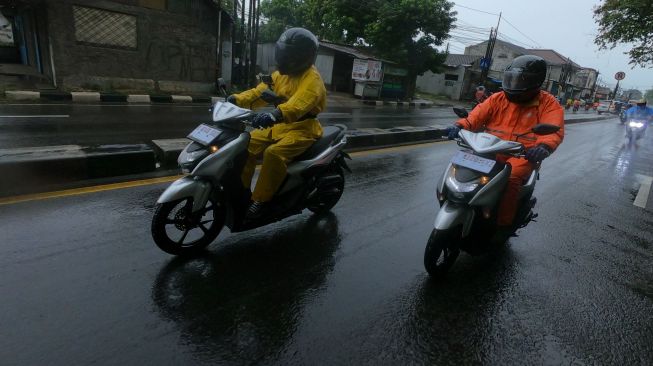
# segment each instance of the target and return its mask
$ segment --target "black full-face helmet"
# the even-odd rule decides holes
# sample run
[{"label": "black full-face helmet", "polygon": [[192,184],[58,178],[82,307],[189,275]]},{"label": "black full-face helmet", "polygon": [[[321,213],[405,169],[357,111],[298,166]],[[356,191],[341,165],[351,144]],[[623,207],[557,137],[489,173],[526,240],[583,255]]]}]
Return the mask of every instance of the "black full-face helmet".
[{"label": "black full-face helmet", "polygon": [[547,69],[547,65],[544,59],[540,57],[531,55],[524,55],[514,59],[504,72],[503,76],[502,87],[505,94],[509,101],[517,103],[525,103],[531,101],[538,95],[540,87],[545,80]]},{"label": "black full-face helmet", "polygon": [[284,75],[299,75],[308,69],[316,60],[319,43],[314,34],[303,28],[290,28],[284,32],[276,43],[275,50],[275,59],[277,66],[279,72]]}]

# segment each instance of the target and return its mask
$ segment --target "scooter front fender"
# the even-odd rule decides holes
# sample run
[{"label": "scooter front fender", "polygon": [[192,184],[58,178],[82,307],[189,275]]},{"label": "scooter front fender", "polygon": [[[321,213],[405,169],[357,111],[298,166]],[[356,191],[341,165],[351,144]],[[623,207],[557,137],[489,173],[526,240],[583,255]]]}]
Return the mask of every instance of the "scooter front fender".
[{"label": "scooter front fender", "polygon": [[434,228],[437,230],[445,230],[453,228],[459,225],[462,225],[462,237],[466,237],[469,233],[473,222],[475,213],[474,209],[468,206],[455,204],[449,201],[445,201],[443,205],[440,209],[435,219]]},{"label": "scooter front fender", "polygon": [[205,207],[210,195],[211,189],[211,184],[207,181],[196,179],[187,176],[174,181],[161,195],[157,201],[157,204],[172,202],[186,198],[192,197],[193,201],[193,213]]}]

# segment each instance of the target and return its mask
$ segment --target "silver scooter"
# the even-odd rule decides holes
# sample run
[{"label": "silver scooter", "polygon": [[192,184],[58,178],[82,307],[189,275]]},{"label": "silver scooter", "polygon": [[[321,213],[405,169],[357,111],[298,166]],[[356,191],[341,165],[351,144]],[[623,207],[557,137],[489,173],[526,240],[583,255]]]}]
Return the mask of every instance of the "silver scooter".
[{"label": "silver scooter", "polygon": [[[472,255],[479,255],[489,248],[490,241],[496,230],[496,220],[499,201],[502,196],[511,173],[511,166],[497,160],[498,155],[523,158],[525,149],[522,143],[515,141],[507,141],[487,133],[476,133],[461,129],[457,142],[463,149],[454,156],[444,173],[437,188],[437,198],[441,207],[437,214],[432,232],[426,246],[424,256],[424,264],[427,271],[432,277],[442,276],[449,270],[462,250]],[[532,210],[536,202],[536,198],[532,196],[536,182],[539,178],[539,163],[520,191],[518,207],[514,222],[513,232],[525,226],[537,216]],[[549,124],[538,124],[527,134],[548,135],[558,131],[560,127]],[[463,109],[453,108],[457,115],[462,118],[467,118],[467,112]],[[517,140],[524,135],[518,135]]]},{"label": "silver scooter", "polygon": [[342,150],[347,142],[345,134],[346,127],[340,125],[323,127],[323,136],[288,166],[286,179],[270,203],[273,207],[269,215],[255,220],[250,219],[245,215],[251,202],[251,191],[243,186],[241,176],[247,158],[250,135],[246,129],[254,115],[251,110],[242,108],[227,102],[217,102],[212,109],[213,122],[199,125],[188,137],[191,141],[178,157],[178,162],[185,176],[172,183],[158,199],[151,227],[152,236],[157,246],[167,253],[178,255],[194,253],[210,244],[226,225],[234,233],[262,226],[302,212],[305,207],[315,213],[327,212],[338,202],[344,190],[345,179],[343,170],[350,171],[345,161],[349,156]]}]

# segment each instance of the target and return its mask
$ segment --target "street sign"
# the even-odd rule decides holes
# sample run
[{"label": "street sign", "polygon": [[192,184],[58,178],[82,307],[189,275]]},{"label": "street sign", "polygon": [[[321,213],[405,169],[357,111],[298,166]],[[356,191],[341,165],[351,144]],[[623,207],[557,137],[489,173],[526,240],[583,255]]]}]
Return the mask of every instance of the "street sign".
[{"label": "street sign", "polygon": [[622,80],[624,79],[626,75],[625,72],[621,71],[619,72],[617,72],[614,77],[615,77],[616,80]]},{"label": "street sign", "polygon": [[484,57],[480,59],[479,65],[481,69],[489,69],[491,63],[491,59],[489,59]]}]

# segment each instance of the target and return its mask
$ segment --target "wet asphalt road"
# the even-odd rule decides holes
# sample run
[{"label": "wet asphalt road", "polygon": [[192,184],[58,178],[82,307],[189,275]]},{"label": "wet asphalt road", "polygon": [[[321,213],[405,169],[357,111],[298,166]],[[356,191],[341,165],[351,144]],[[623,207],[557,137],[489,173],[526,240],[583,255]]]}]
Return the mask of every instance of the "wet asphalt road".
[{"label": "wet asphalt road", "polygon": [[[74,104],[0,104],[0,149],[7,148],[77,144],[84,145],[146,143],[154,139],[183,138],[200,123],[211,120],[207,105],[176,105],[164,104],[142,105],[112,105],[108,104],[96,105]],[[349,129],[372,128],[390,128],[400,126],[443,126],[451,124],[456,118],[451,108],[408,108],[362,106],[358,108],[337,107],[329,108],[319,116],[322,124],[345,124]]]},{"label": "wet asphalt road", "polygon": [[0,358],[2,365],[85,365],[89,364],[324,365],[482,364],[493,365],[556,364],[649,365],[653,363],[653,214],[633,205],[638,173],[653,176],[653,133],[635,148],[622,145],[622,127],[614,120],[568,126],[565,143],[544,165],[537,189],[539,218],[501,251],[478,257],[462,255],[444,282],[430,281],[422,266],[422,254],[437,208],[434,189],[436,180],[457,148],[452,142],[356,154],[343,198],[331,215],[319,218],[306,213],[251,232],[221,235],[204,256],[191,260],[173,258],[156,249],[148,231],[154,203],[164,184],[0,206]]}]

